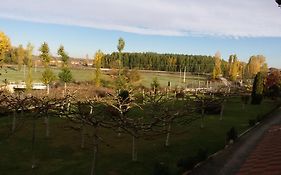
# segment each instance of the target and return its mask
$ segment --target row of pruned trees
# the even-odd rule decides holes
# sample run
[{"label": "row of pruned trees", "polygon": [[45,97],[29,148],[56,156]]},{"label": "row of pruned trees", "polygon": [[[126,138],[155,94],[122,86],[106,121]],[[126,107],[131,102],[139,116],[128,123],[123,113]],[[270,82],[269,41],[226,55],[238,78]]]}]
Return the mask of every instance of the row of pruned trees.
[{"label": "row of pruned trees", "polygon": [[[46,138],[50,137],[49,120],[49,116],[56,116],[73,122],[72,128],[81,133],[81,147],[84,148],[86,127],[91,131],[94,155],[91,174],[95,174],[97,157],[99,146],[104,140],[100,133],[105,129],[109,129],[115,132],[118,137],[122,134],[130,135],[132,139],[132,161],[137,161],[137,144],[140,139],[151,139],[163,136],[163,145],[169,146],[173,135],[176,134],[175,125],[187,125],[196,120],[201,119],[201,127],[204,127],[204,119],[205,115],[211,112],[215,108],[219,110],[221,109],[222,98],[211,95],[201,94],[185,96],[182,100],[175,100],[173,96],[165,92],[161,92],[154,89],[149,92],[145,92],[138,98],[130,91],[122,90],[117,93],[110,94],[103,98],[95,97],[82,98],[67,95],[63,97],[59,98],[50,97],[46,96],[42,97],[21,95],[8,95],[1,92],[0,102],[0,106],[8,112],[16,112],[21,113],[21,121],[25,121],[25,119],[31,119],[32,129],[32,168],[36,166],[35,158],[36,128],[38,119],[43,118],[46,128],[45,134]],[[13,116],[11,133],[15,133],[17,127],[22,122],[16,122],[18,115],[11,115]]]}]

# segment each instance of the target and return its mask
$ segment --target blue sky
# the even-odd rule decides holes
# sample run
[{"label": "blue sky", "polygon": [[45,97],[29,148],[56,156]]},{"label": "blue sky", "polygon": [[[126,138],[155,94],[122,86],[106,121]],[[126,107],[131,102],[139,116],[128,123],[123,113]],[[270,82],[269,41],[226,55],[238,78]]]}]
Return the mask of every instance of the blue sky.
[{"label": "blue sky", "polygon": [[60,44],[64,45],[70,56],[77,57],[84,57],[87,53],[91,58],[98,49],[108,53],[116,50],[117,41],[119,37],[124,38],[126,43],[125,51],[132,52],[149,52],[170,53],[191,54],[214,55],[216,51],[220,51],[224,59],[228,59],[229,54],[237,54],[240,60],[247,61],[250,56],[260,54],[266,56],[268,65],[281,68],[281,19],[280,21],[281,11],[273,0],[260,0],[250,1],[238,0],[234,1],[230,0],[192,0],[188,1],[174,0],[97,0],[71,0],[73,1],[61,0],[57,1],[53,0],[39,2],[36,0],[9,0],[2,3],[0,7],[0,31],[4,31],[11,39],[13,45],[26,44],[30,41],[35,47],[35,54],[38,54],[38,48],[42,42],[46,41],[50,46],[52,54],[56,56],[56,51]]}]

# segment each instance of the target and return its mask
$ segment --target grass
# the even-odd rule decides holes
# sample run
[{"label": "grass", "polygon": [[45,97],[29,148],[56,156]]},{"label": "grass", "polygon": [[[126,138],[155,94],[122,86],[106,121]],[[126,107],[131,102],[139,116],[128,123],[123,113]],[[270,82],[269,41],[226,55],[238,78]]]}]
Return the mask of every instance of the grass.
[{"label": "grass", "polygon": [[[233,125],[240,134],[247,129],[249,119],[256,119],[257,116],[268,112],[276,106],[275,102],[268,100],[264,100],[263,104],[255,106],[251,105],[247,105],[243,110],[239,97],[228,101],[225,107],[225,113],[224,118],[221,122],[218,115],[208,115],[204,121],[205,127],[200,130],[200,121],[196,121],[187,126],[177,125],[173,125],[173,131],[186,131],[173,134],[171,138],[171,146],[167,148],[164,145],[165,135],[159,136],[152,140],[148,140],[138,139],[138,162],[131,162],[131,137],[124,134],[120,137],[111,131],[103,129],[100,132],[106,143],[102,143],[99,148],[100,150],[98,158],[98,174],[103,175],[137,175],[152,174],[154,165],[158,162],[161,162],[170,168],[171,174],[179,174],[180,169],[176,165],[178,160],[195,155],[199,148],[204,148],[208,150],[209,154],[218,151],[224,147],[226,133]],[[69,129],[65,126],[69,125],[68,121],[53,116],[50,121],[51,132],[51,136],[48,140],[44,136],[44,128],[43,119],[38,119],[37,123],[36,142],[36,155],[38,166],[36,169],[31,170],[31,122],[28,120],[16,134],[7,139],[3,139],[5,135],[9,132],[10,121],[10,117],[0,117],[0,169],[1,175],[22,175],[26,174],[55,175],[68,174],[66,175],[86,174],[90,173],[92,151],[91,140],[89,137],[86,141],[86,147],[83,151],[79,147],[80,144],[79,133]]]},{"label": "grass", "polygon": [[[207,77],[200,76],[188,75],[186,78],[186,84],[182,83],[182,78],[180,78],[180,73],[157,72],[150,71],[148,72],[143,71],[139,71],[141,79],[139,83],[137,84],[141,84],[146,87],[150,87],[151,81],[152,83],[154,77],[157,77],[161,87],[167,87],[169,81],[170,81],[172,86],[174,87],[178,85],[183,87],[188,84],[192,84],[197,87],[198,81],[204,82],[205,84],[206,78]],[[20,71],[18,71],[16,66],[11,66],[9,67],[3,67],[0,71],[1,74],[0,79],[0,84],[3,84],[3,81],[6,79],[11,82],[17,82],[24,81],[25,79],[25,75],[23,67]],[[93,80],[94,72],[93,68],[87,67],[84,67],[80,68],[71,68],[72,73],[73,75],[74,81],[89,81]],[[41,82],[41,76],[44,69],[40,67],[37,68],[32,70],[32,77],[34,82]],[[110,77],[104,71],[101,78],[106,81],[110,81]],[[60,68],[53,67],[52,69],[57,76],[60,71]],[[27,70],[26,73],[27,75]]]}]

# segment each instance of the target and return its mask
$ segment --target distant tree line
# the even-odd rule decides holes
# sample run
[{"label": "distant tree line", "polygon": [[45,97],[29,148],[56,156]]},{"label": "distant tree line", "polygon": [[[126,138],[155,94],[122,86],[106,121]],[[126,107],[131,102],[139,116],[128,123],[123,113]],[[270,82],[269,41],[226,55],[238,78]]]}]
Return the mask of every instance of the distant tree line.
[{"label": "distant tree line", "polygon": [[[121,61],[124,68],[134,69],[133,68],[150,70],[167,71],[184,71],[185,68],[187,72],[189,72],[212,73],[214,66],[214,56],[196,55],[172,54],[162,54],[150,52],[140,53],[130,53],[126,52],[122,54]],[[118,64],[117,61],[120,57],[120,54],[117,52],[112,52],[114,53],[104,55],[100,65],[104,68],[108,68],[117,67]]]},{"label": "distant tree line", "polygon": [[[110,54],[103,54],[99,61],[93,60],[93,66],[95,67],[119,69],[131,69],[148,70],[165,71],[178,72],[205,73],[212,75],[213,80],[222,76],[234,81],[238,79],[253,79],[258,72],[267,72],[266,58],[262,55],[254,55],[249,58],[248,63],[243,62],[234,54],[229,56],[229,60],[223,59],[218,51],[214,56],[200,55],[172,54],[167,53],[163,54],[151,52],[136,53],[122,52],[126,42],[121,38],[122,43],[120,40],[117,48],[118,52],[114,52]],[[17,46],[12,46],[8,37],[2,32],[0,32],[0,63],[18,64],[18,70],[21,70],[22,65],[28,65],[30,61],[30,55],[28,47],[26,49],[21,45]],[[60,59],[64,60],[65,58],[70,59],[70,57],[64,53],[60,53]],[[39,56],[43,63],[47,60],[42,59],[42,55]],[[85,65],[87,65],[88,57],[85,59]],[[51,55],[49,55],[50,59],[54,59]],[[119,75],[122,75],[122,72],[118,72]],[[48,62],[48,67],[50,64],[50,60]],[[64,70],[65,74],[66,70]]]}]

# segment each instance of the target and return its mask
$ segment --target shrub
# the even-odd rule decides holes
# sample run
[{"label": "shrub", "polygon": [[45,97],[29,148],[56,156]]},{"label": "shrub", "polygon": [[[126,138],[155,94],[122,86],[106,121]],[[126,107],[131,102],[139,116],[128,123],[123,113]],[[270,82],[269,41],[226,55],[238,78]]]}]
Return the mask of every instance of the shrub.
[{"label": "shrub", "polygon": [[168,166],[166,165],[162,162],[159,162],[154,165],[153,175],[169,175],[171,174]]},{"label": "shrub", "polygon": [[249,119],[248,123],[250,127],[254,126],[256,122],[254,119]]},{"label": "shrub", "polygon": [[263,117],[262,116],[258,114],[256,118],[256,122],[260,122],[261,121]]},{"label": "shrub", "polygon": [[187,158],[181,158],[179,161],[178,159],[177,166],[178,167],[182,170],[180,171],[183,172],[189,170],[193,168],[197,162],[196,161],[196,157],[185,157]]},{"label": "shrub", "polygon": [[204,148],[200,148],[197,153],[197,157],[196,157],[198,162],[200,162],[206,160],[208,157],[208,150]]},{"label": "shrub", "polygon": [[238,137],[238,135],[236,130],[233,126],[227,133],[227,141],[231,141],[231,140],[235,141]]},{"label": "shrub", "polygon": [[244,104],[248,104],[250,99],[250,96],[248,95],[243,95],[242,94],[241,99]]},{"label": "shrub", "polygon": [[129,96],[129,91],[127,90],[121,90],[118,96],[120,97],[122,101],[128,100]]},{"label": "shrub", "polygon": [[180,159],[177,163],[177,166],[181,169],[181,173],[188,170],[191,170],[196,164],[205,160],[208,158],[208,153],[207,149],[203,148],[201,148],[196,152],[198,153],[194,156],[190,156],[185,158]]},{"label": "shrub", "polygon": [[267,95],[268,96],[272,98],[273,99],[275,99],[279,97],[280,95],[280,90],[281,90],[279,86],[275,84],[276,85],[272,85],[272,86],[268,88]]}]

